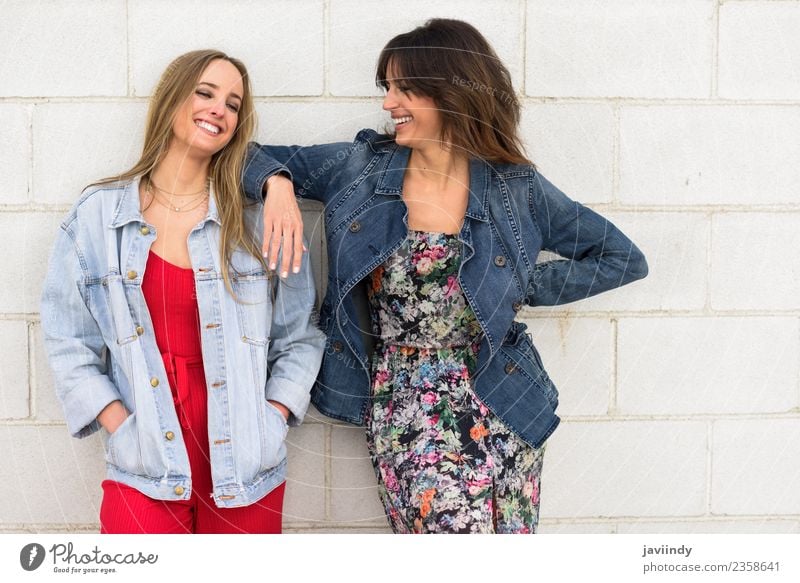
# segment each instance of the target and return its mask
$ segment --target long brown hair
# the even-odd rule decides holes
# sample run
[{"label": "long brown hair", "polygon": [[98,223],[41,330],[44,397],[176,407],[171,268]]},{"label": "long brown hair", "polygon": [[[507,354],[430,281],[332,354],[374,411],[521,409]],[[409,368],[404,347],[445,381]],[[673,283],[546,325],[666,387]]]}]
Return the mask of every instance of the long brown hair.
[{"label": "long brown hair", "polygon": [[146,123],[143,151],[140,158],[133,167],[117,176],[107,178],[93,184],[98,185],[128,181],[138,177],[147,179],[166,155],[173,135],[173,124],[177,111],[192,94],[200,77],[211,62],[220,59],[227,61],[236,67],[242,77],[243,91],[237,125],[230,141],[226,146],[212,156],[209,175],[217,205],[221,224],[220,253],[226,287],[232,292],[229,273],[231,256],[237,247],[241,247],[260,261],[266,270],[266,265],[257,242],[246,224],[243,209],[246,200],[241,191],[241,179],[248,143],[256,130],[256,119],[249,77],[245,65],[240,61],[218,50],[207,49],[188,52],[178,57],[170,63],[162,75],[150,100]]},{"label": "long brown hair", "polygon": [[441,139],[450,143],[453,149],[463,152],[468,156],[495,162],[532,164],[525,155],[518,131],[521,112],[520,104],[512,85],[510,74],[484,36],[473,26],[463,21],[450,19],[430,19],[422,26],[392,38],[379,54],[375,83],[387,90],[387,70],[392,69],[402,80],[403,84],[415,92],[433,99],[442,117]]}]

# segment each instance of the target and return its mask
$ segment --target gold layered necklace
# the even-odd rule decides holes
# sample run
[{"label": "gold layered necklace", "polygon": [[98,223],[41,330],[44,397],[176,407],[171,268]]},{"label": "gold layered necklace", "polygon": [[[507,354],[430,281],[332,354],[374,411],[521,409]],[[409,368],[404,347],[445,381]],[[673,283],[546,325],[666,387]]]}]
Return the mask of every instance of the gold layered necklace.
[{"label": "gold layered necklace", "polygon": [[[146,191],[157,203],[174,212],[188,212],[201,206],[209,198],[209,184],[208,181],[202,190],[192,193],[176,193],[165,190],[157,185],[148,177],[147,182]],[[185,199],[180,205],[175,204],[175,197]]]}]

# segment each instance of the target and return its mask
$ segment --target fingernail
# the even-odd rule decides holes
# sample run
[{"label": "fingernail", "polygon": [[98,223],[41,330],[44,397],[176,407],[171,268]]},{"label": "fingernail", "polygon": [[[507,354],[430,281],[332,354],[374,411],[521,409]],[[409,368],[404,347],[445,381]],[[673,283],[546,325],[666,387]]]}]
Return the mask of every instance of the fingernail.
[{"label": "fingernail", "polygon": [[284,278],[288,277],[288,273],[287,271],[283,271],[281,275]]},{"label": "fingernail", "polygon": [[274,262],[269,264],[271,265],[269,266],[271,270],[275,270],[276,269],[276,265]]},{"label": "fingernail", "polygon": [[309,250],[307,248],[304,244],[303,246],[303,250],[304,252]]},{"label": "fingernail", "polygon": [[300,268],[296,266],[294,267],[293,268],[293,273],[297,274],[298,272],[299,274]]}]

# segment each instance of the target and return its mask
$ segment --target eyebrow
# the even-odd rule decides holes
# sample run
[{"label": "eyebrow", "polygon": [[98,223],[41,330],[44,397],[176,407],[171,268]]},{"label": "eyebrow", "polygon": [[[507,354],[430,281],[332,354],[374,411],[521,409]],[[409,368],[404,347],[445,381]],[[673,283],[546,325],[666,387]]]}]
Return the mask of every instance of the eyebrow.
[{"label": "eyebrow", "polygon": [[[197,84],[200,85],[206,85],[218,90],[221,88],[217,85],[213,83],[201,81]],[[231,96],[236,98],[242,101],[242,97],[239,95],[235,93],[231,93]]]}]

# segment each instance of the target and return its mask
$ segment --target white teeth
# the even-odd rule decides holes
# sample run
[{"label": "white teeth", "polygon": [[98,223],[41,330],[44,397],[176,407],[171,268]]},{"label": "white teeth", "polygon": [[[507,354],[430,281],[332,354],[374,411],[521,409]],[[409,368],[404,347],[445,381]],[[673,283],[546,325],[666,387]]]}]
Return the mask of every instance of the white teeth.
[{"label": "white teeth", "polygon": [[411,121],[414,118],[411,116],[404,116],[406,117],[394,118],[393,117],[393,121],[395,125]]},{"label": "white teeth", "polygon": [[196,121],[195,123],[197,126],[207,130],[215,134],[218,134],[220,130],[219,128],[208,123],[203,121]]}]

